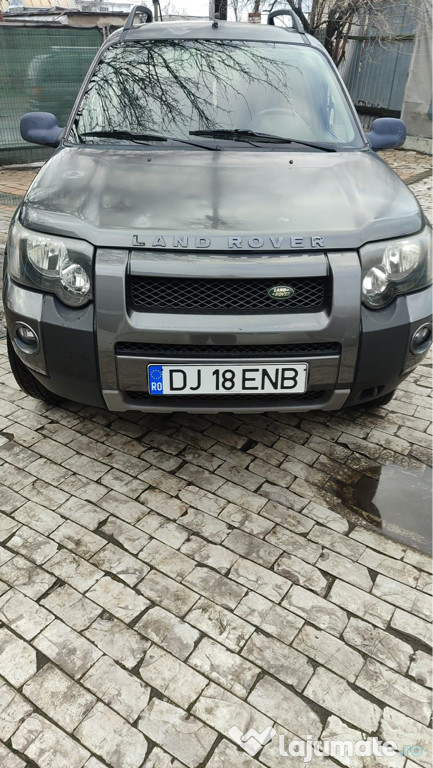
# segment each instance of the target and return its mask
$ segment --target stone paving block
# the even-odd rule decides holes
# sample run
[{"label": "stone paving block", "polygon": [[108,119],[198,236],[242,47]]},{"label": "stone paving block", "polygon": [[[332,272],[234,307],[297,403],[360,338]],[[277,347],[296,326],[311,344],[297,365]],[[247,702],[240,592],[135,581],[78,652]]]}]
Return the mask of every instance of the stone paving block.
[{"label": "stone paving block", "polygon": [[265,567],[270,567],[277,559],[282,552],[282,550],[274,545],[241,530],[233,530],[227,537],[224,542],[224,546],[240,555],[257,563]]},{"label": "stone paving block", "polygon": [[[31,705],[18,693],[6,683],[0,680],[0,742],[6,742],[17,729],[26,717],[32,713],[33,709]],[[3,767],[3,763],[0,763]]]},{"label": "stone paving block", "polygon": [[71,476],[71,471],[63,467],[48,459],[42,458],[38,458],[37,460],[26,466],[26,470],[36,477],[56,486],[60,485]]},{"label": "stone paving block", "polygon": [[[224,478],[229,481],[242,486],[245,489],[252,492],[256,491],[263,482],[263,478],[259,475],[249,471],[249,469],[244,469],[229,462],[225,462],[215,470],[215,474]],[[271,466],[269,470],[273,470]]]},{"label": "stone paving block", "polygon": [[313,674],[313,666],[306,656],[277,639],[255,631],[242,650],[242,655],[250,661],[261,667],[272,676],[293,687],[298,691],[302,691]]},{"label": "stone paving block", "polygon": [[284,607],[297,614],[313,624],[333,635],[338,636],[341,634],[348,621],[347,614],[341,608],[300,586],[292,586],[282,603]]},{"label": "stone paving block", "polygon": [[397,608],[395,611],[391,621],[391,626],[411,638],[414,638],[419,640],[430,647],[432,647],[433,643],[432,632],[430,623],[425,621],[414,615]]},{"label": "stone paving block", "polygon": [[[346,750],[345,755],[338,754],[335,759],[341,764],[351,768],[402,768],[405,763],[405,757],[395,754],[393,757],[373,755],[368,757],[355,754],[349,755]],[[373,740],[365,739],[361,731],[351,728],[337,717],[332,715],[328,719],[321,737],[321,741],[334,742],[340,742],[355,746],[357,742],[363,742],[367,744]]]},{"label": "stone paving block", "polygon": [[[147,564],[155,567],[160,571],[175,579],[182,581],[196,566],[196,562],[185,554],[177,551],[163,542],[154,539],[147,544],[139,554],[139,557]],[[210,547],[215,545],[206,545]]]},{"label": "stone paving block", "polygon": [[260,763],[240,749],[224,739],[223,739],[216,748],[207,764],[207,768],[260,768]]},{"label": "stone paving block", "polygon": [[246,509],[251,512],[255,513],[259,513],[266,504],[266,499],[260,495],[247,490],[239,485],[228,481],[218,488],[217,495],[221,496],[228,501]]},{"label": "stone paving block", "polygon": [[406,549],[404,546],[384,537],[383,535],[371,530],[358,526],[353,529],[349,535],[349,538],[352,538],[368,547],[377,550],[381,553],[396,559],[401,559],[405,555]]},{"label": "stone paving block", "polygon": [[107,493],[107,488],[103,485],[92,481],[78,474],[73,474],[61,483],[61,490],[67,493],[89,502],[96,503]]},{"label": "stone paving block", "polygon": [[[292,485],[290,489],[284,489],[271,483],[265,482],[260,489],[260,494],[269,500],[284,507],[291,512],[288,517],[290,523],[288,527],[294,530],[298,530],[301,525],[305,526],[308,522],[302,518],[298,519],[297,515],[290,516],[292,511],[298,513],[305,509],[308,504],[308,498],[304,498],[293,491],[293,487],[296,481]],[[276,517],[278,514],[278,509],[274,509],[273,513]]]},{"label": "stone paving block", "polygon": [[38,565],[42,564],[56,553],[58,549],[57,544],[50,539],[35,531],[23,525],[16,532],[8,542],[8,547],[16,552],[32,561]]},{"label": "stone paving block", "polygon": [[85,559],[89,559],[100,549],[106,544],[105,540],[101,537],[72,521],[66,521],[51,534],[51,538],[59,544],[74,552]]},{"label": "stone paving block", "polygon": [[257,684],[248,698],[249,702],[258,709],[266,714],[298,737],[305,739],[310,736],[314,739],[319,737],[322,727],[320,719],[313,709],[287,687],[270,677],[265,675]]},{"label": "stone paving block", "polygon": [[407,746],[417,746],[421,747],[421,753],[413,760],[424,768],[430,768],[433,760],[431,730],[422,724],[391,708],[385,707],[383,713],[383,717],[380,724],[379,734],[382,739],[394,742],[400,750]]},{"label": "stone paving block", "polygon": [[178,616],[183,617],[199,599],[199,595],[186,587],[182,585],[156,570],[151,570],[137,586],[137,590],[152,602],[164,608]]},{"label": "stone paving block", "polygon": [[343,633],[344,640],[358,650],[372,657],[403,674],[405,673],[409,665],[410,659],[413,653],[413,649],[409,644],[404,642],[393,635],[375,626],[356,618],[350,618],[349,623]]},{"label": "stone paving block", "polygon": [[346,681],[323,667],[318,667],[303,694],[327,710],[351,723],[367,733],[373,733],[377,730],[382,712],[379,707],[352,690]]},{"label": "stone paving block", "polygon": [[267,728],[272,727],[273,721],[252,706],[248,703],[238,698],[231,693],[212,682],[210,682],[192,708],[192,713],[202,719],[205,723],[232,740],[239,744],[240,740],[234,734],[232,730],[236,726],[243,734],[253,729],[260,733]]},{"label": "stone paving block", "polygon": [[[34,641],[34,646],[61,668],[75,679],[80,678],[97,660],[103,654],[95,646],[68,626],[55,619]],[[35,667],[33,675],[36,671],[36,656],[35,659]],[[32,676],[28,675],[25,679]]]},{"label": "stone paving block", "polygon": [[119,619],[127,623],[131,621],[141,613],[149,606],[149,602],[125,585],[121,584],[108,576],[103,576],[87,593],[87,597],[94,602],[103,607]]},{"label": "stone paving block", "polygon": [[274,567],[275,571],[294,584],[298,584],[322,596],[326,593],[328,586],[328,582],[319,569],[305,562],[299,558],[293,555],[284,554],[277,562]]},{"label": "stone paving block", "polygon": [[341,607],[380,627],[385,629],[394,611],[394,607],[380,599],[374,595],[363,591],[353,586],[342,581],[337,580],[333,585],[329,594],[329,600],[335,603]]},{"label": "stone paving block", "polygon": [[196,768],[203,763],[217,737],[217,733],[199,720],[171,704],[154,698],[143,713],[137,727],[150,739],[190,768]]},{"label": "stone paving block", "polygon": [[348,647],[344,642],[325,632],[305,624],[293,642],[293,647],[302,653],[330,669],[350,682],[354,682],[364,663],[363,657],[356,651]]},{"label": "stone paving block", "polygon": [[253,627],[242,619],[236,616],[220,606],[205,598],[201,598],[187,615],[187,621],[209,636],[225,645],[231,650],[239,650],[244,644],[253,631]]},{"label": "stone paving block", "polygon": [[370,591],[373,585],[373,581],[366,567],[325,548],[316,563],[317,567],[332,575],[357,587],[368,592]]},{"label": "stone paving block", "polygon": [[13,753],[6,747],[0,742],[0,763],[3,768],[26,768],[23,760]]},{"label": "stone paving block", "polygon": [[[75,589],[81,592],[85,592],[99,580],[104,575],[103,572],[82,558],[68,550],[63,549],[58,552],[48,561],[44,564],[44,568],[48,571],[53,573],[60,579],[66,582]],[[24,591],[20,585],[16,584],[17,587]],[[2,577],[0,567],[0,579]],[[50,578],[46,573],[46,578]],[[37,584],[37,574],[35,580]],[[48,587],[42,591],[45,592]]]},{"label": "stone paving block", "polygon": [[103,656],[96,663],[82,678],[81,683],[129,722],[133,723],[148,704],[150,695],[150,689],[133,675],[123,669],[108,656]]},{"label": "stone paving block", "polygon": [[54,616],[48,611],[36,602],[32,600],[22,593],[14,588],[0,596],[0,621],[10,627],[18,634],[28,640],[33,638],[54,620]]},{"label": "stone paving block", "polygon": [[158,489],[149,488],[140,495],[140,502],[152,510],[159,513],[170,520],[176,520],[187,511],[187,504]]},{"label": "stone paving block", "polygon": [[100,528],[100,532],[117,541],[128,551],[136,555],[150,540],[149,536],[135,527],[115,517],[110,517],[106,523]]},{"label": "stone paving block", "polygon": [[180,521],[183,526],[217,544],[222,543],[230,532],[230,528],[220,518],[216,518],[201,511],[190,507],[187,512],[181,517]]},{"label": "stone paving block", "polygon": [[192,485],[188,485],[179,491],[179,498],[189,506],[191,506],[209,514],[216,516],[227,506],[227,502],[219,497],[196,486]]},{"label": "stone paving block", "polygon": [[260,514],[272,521],[283,526],[296,533],[302,534],[308,532],[313,526],[313,521],[308,519],[305,515],[293,510],[279,502],[270,500],[267,501]]},{"label": "stone paving block", "polygon": [[184,768],[184,764],[180,762],[164,751],[158,747],[155,747],[150,754],[146,759],[146,768]]},{"label": "stone paving block", "polygon": [[150,644],[144,637],[109,614],[103,612],[84,633],[85,637],[92,641],[99,649],[120,663],[128,669],[132,669],[143,657]]},{"label": "stone paving block", "polygon": [[165,517],[154,511],[150,511],[136,526],[154,538],[170,547],[177,549],[187,540],[190,535],[190,531],[182,526],[182,524],[169,520]]},{"label": "stone paving block", "polygon": [[231,526],[238,528],[256,536],[263,536],[274,527],[274,523],[261,517],[257,514],[248,511],[233,503],[229,503],[218,516]]},{"label": "stone paving block", "polygon": [[360,563],[384,575],[392,578],[405,584],[410,587],[416,587],[419,576],[417,569],[401,560],[397,560],[370,549],[366,549],[359,559]]},{"label": "stone paving block", "polygon": [[275,545],[287,553],[294,555],[311,564],[316,562],[322,550],[321,546],[281,526],[277,525],[265,536],[267,541]]},{"label": "stone paving block", "polygon": [[95,505],[75,497],[71,497],[62,505],[60,509],[62,516],[90,530],[95,530],[107,517],[107,513],[100,509]]},{"label": "stone paving block", "polygon": [[79,726],[75,730],[74,735],[89,749],[101,757],[113,768],[141,768],[147,749],[147,742],[142,733],[132,727],[116,713],[108,707],[101,703],[97,703]]},{"label": "stone paving block", "polygon": [[69,584],[58,587],[48,595],[41,602],[42,605],[75,630],[80,631],[88,627],[101,612],[101,607],[90,600],[71,587]]},{"label": "stone paving block", "polygon": [[17,589],[31,599],[36,600],[50,588],[56,579],[45,571],[21,556],[16,555],[0,566],[0,579],[6,582]]},{"label": "stone paving block", "polygon": [[[0,482],[12,491],[23,492],[25,488],[34,482],[34,477],[24,470],[5,462],[5,463],[0,466]],[[27,494],[22,493],[23,496]]]},{"label": "stone paving block", "polygon": [[191,653],[199,637],[199,632],[193,627],[167,611],[160,607],[156,607],[151,609],[135,624],[135,629],[149,639],[158,644],[177,657],[183,660]]},{"label": "stone paving block", "polygon": [[317,543],[319,550],[319,556],[322,546],[335,552],[344,557],[357,561],[361,556],[365,550],[366,546],[338,532],[321,525],[315,525],[307,535],[307,539]]},{"label": "stone paving block", "polygon": [[129,586],[133,586],[148,573],[149,569],[142,561],[126,552],[112,543],[109,543],[98,551],[91,559],[91,563],[95,565],[102,570],[116,575]]},{"label": "stone paving block", "polygon": [[61,730],[39,715],[35,714],[26,720],[12,737],[12,744],[13,748],[23,753],[40,768],[81,768],[89,756],[89,752]]},{"label": "stone paving block", "polygon": [[404,677],[394,670],[382,665],[374,659],[367,659],[356,681],[357,686],[365,690],[377,699],[385,702],[394,708],[428,726],[431,715],[431,692],[422,686]]},{"label": "stone paving block", "polygon": [[236,608],[235,613],[261,629],[268,634],[277,638],[286,643],[290,643],[296,635],[304,623],[303,619],[280,606],[261,596],[253,592],[248,592]]},{"label": "stone paving block", "polygon": [[208,683],[207,679],[189,666],[157,646],[153,644],[146,653],[139,671],[142,678],[150,685],[178,705],[186,709],[199,695]]},{"label": "stone paving block", "polygon": [[102,497],[99,503],[102,509],[131,524],[135,524],[144,517],[147,511],[145,506],[116,491],[112,490]]},{"label": "stone paving block", "polygon": [[181,552],[200,563],[211,567],[223,574],[227,572],[238,559],[237,554],[225,548],[229,546],[227,539],[222,546],[210,543],[199,537],[193,535],[181,546]]},{"label": "stone paving block", "polygon": [[433,593],[433,579],[432,574],[424,573],[426,572],[421,572],[418,579],[417,588],[426,593],[432,595]]},{"label": "stone paving block", "polygon": [[13,686],[18,688],[31,677],[36,673],[36,652],[30,645],[18,638],[7,629],[1,626],[0,631],[0,675],[6,679]]},{"label": "stone paving block", "polygon": [[23,694],[50,718],[68,732],[72,732],[96,703],[96,698],[50,663],[45,666],[30,680],[23,686]]},{"label": "stone paving block", "polygon": [[234,653],[210,638],[204,637],[188,659],[188,663],[219,685],[225,688],[240,698],[245,698],[253,685],[260,671],[258,667]]},{"label": "stone paving block", "polygon": [[28,501],[18,509],[13,515],[16,520],[45,535],[49,535],[54,530],[65,520],[55,512],[44,507],[32,501]]},{"label": "stone paving block", "polygon": [[373,594],[382,599],[404,610],[406,610],[428,621],[432,620],[432,602],[429,596],[421,592],[385,576],[379,575],[376,580],[373,590]]},{"label": "stone paving block", "polygon": [[433,567],[433,562],[432,557],[423,553],[408,549],[403,557],[404,561],[414,566],[419,569],[432,573]]},{"label": "stone paving block", "polygon": [[432,666],[432,659],[430,655],[422,651],[418,651],[414,654],[412,662],[409,668],[408,674],[415,679],[415,681],[430,688],[433,687],[432,675],[433,671]]},{"label": "stone paving block", "polygon": [[265,568],[258,564],[240,557],[230,571],[230,578],[248,588],[276,602],[280,602],[290,587],[290,582],[281,576]]},{"label": "stone paving block", "polygon": [[207,597],[224,608],[230,609],[234,609],[245,594],[247,590],[243,587],[210,568],[202,566],[197,566],[194,570],[189,573],[184,580],[184,582],[202,596]]}]

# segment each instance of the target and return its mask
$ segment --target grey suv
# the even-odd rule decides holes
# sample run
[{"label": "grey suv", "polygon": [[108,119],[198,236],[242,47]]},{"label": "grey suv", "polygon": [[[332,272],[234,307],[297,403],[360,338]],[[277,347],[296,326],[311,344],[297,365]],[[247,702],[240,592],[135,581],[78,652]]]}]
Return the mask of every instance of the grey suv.
[{"label": "grey suv", "polygon": [[189,411],[194,412],[335,409],[354,404],[387,402],[402,379],[421,361],[431,343],[431,230],[414,196],[375,152],[404,143],[405,127],[401,120],[377,119],[366,137],[339,74],[321,44],[305,33],[294,13],[290,30],[274,24],[281,11],[270,15],[267,26],[216,21],[153,23],[151,11],[140,5],[132,11],[123,30],[114,32],[101,48],[86,77],[66,127],[61,129],[52,113],[29,113],[21,120],[21,135],[28,141],[58,147],[34,181],[13,220],[7,246],[4,293],[11,367],[22,389],[51,403],[61,397],[116,411]]}]

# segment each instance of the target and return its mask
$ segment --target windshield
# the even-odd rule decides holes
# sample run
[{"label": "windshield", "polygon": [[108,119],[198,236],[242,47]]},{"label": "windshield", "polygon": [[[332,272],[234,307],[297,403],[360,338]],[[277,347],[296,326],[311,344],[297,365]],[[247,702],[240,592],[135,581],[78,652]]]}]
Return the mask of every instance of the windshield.
[{"label": "windshield", "polygon": [[[119,132],[141,135],[143,139],[151,134],[174,139],[192,140],[191,132],[220,130],[261,132],[295,140],[327,144],[338,148],[363,146],[363,142],[338,81],[325,57],[314,48],[282,43],[215,40],[187,40],[178,39],[126,42],[113,45],[105,51],[83,97],[70,137],[74,141],[89,143],[128,140],[127,136],[119,136]],[[251,138],[248,142],[260,143],[260,138]],[[221,143],[221,137],[207,140]]]}]

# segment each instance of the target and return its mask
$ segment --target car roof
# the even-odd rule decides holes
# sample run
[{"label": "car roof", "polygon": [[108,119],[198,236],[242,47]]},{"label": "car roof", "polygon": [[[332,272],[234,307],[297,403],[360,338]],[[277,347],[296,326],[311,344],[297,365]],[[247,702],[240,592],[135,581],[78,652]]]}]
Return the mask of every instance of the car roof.
[{"label": "car roof", "polygon": [[216,28],[210,20],[180,20],[182,21],[155,22],[140,24],[127,30],[121,29],[116,31],[109,37],[110,43],[127,40],[134,41],[156,39],[207,39],[224,40],[261,41],[290,43],[322,47],[316,39],[305,33],[301,33],[294,29],[264,24],[218,21]]}]

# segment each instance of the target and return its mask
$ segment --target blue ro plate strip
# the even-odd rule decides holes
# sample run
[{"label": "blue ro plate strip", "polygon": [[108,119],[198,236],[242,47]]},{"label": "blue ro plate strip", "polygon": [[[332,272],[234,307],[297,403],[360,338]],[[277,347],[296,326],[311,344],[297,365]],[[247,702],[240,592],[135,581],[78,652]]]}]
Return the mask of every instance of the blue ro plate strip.
[{"label": "blue ro plate strip", "polygon": [[163,371],[161,365],[151,365],[148,367],[149,383],[149,390],[151,395],[164,395],[163,386]]}]

